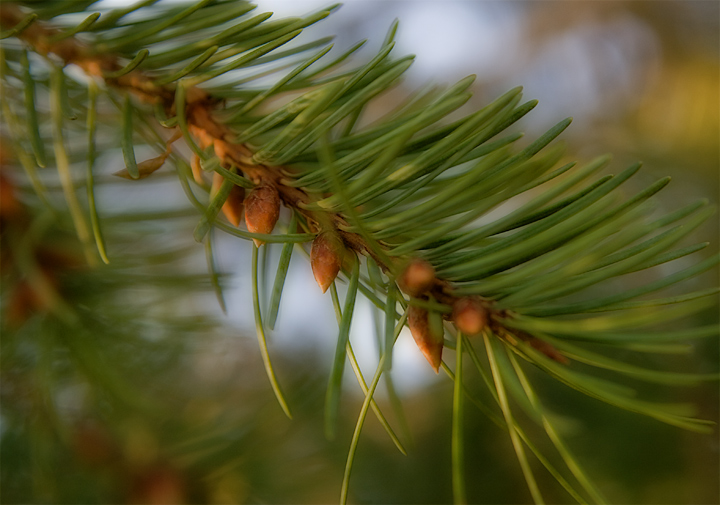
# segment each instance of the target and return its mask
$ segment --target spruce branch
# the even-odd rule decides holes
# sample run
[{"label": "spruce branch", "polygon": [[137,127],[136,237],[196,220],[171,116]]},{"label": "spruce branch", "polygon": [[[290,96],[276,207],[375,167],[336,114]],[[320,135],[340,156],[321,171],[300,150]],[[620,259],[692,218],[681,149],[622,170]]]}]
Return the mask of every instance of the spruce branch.
[{"label": "spruce branch", "polygon": [[[592,397],[679,427],[706,433],[709,425],[684,405],[659,404],[633,398],[634,391],[572,368],[573,361],[650,381],[684,384],[717,378],[716,374],[663,374],[591,352],[569,341],[588,341],[626,348],[716,334],[715,328],[657,331],[658,325],[692,315],[715,304],[716,289],[652,299],[641,298],[699,275],[719,263],[718,254],[668,276],[621,292],[595,297],[591,289],[701,251],[706,243],[672,249],[715,212],[703,201],[650,221],[652,198],[670,182],[663,178],[628,197],[621,192],[641,167],[637,163],[617,175],[596,176],[611,160],[604,155],[580,167],[562,162],[565,149],[554,141],[572,122],[564,119],[522,149],[514,148],[521,135],[504,133],[536,106],[536,101],[521,103],[521,88],[512,89],[482,109],[449,123],[446,118],[469,100],[472,76],[448,88],[422,91],[369,126],[359,122],[369,102],[398,83],[413,57],[393,58],[395,22],[375,58],[350,71],[340,67],[359,45],[319,68],[313,67],[331,51],[325,39],[299,45],[302,29],[328,16],[335,6],[301,18],[271,21],[269,14],[250,16],[253,6],[245,2],[205,0],[161,9],[151,1],[105,13],[93,13],[75,26],[63,25],[62,14],[85,11],[93,2],[78,6],[4,2],[0,7],[1,35],[12,42],[3,51],[3,91],[12,103],[3,103],[3,116],[20,160],[41,200],[48,201],[37,169],[56,166],[73,225],[89,266],[99,267],[93,242],[102,261],[113,263],[106,250],[94,201],[93,171],[99,91],[119,108],[120,147],[127,167],[114,175],[133,181],[158,177],[166,163],[174,165],[183,190],[201,215],[192,236],[205,244],[212,285],[224,305],[212,251],[213,228],[254,241],[252,261],[254,316],[265,370],[284,413],[291,412],[275,374],[265,337],[265,327],[274,327],[294,243],[302,243],[320,290],[330,291],[338,318],[338,340],[326,396],[326,434],[335,435],[345,361],[349,358],[365,397],[348,456],[340,501],[346,502],[353,459],[365,417],[371,407],[395,444],[405,450],[372,397],[381,377],[390,373],[392,347],[405,324],[436,373],[442,368],[455,381],[453,431],[453,491],[458,502],[465,500],[460,420],[465,398],[463,355],[467,352],[496,404],[493,419],[508,432],[534,501],[543,501],[526,449],[530,450],[576,500],[586,499],[530,442],[514,409],[520,405],[544,429],[568,470],[592,502],[603,502],[558,436],[522,369],[526,362]],[[384,313],[384,351],[369,388],[352,352],[350,333],[358,290]],[[13,255],[38,298],[30,304],[72,324],[73,313],[40,270],[17,249]],[[89,225],[73,182],[69,119],[86,116]],[[259,248],[284,242],[267,318],[260,304]],[[52,152],[46,152],[36,93],[40,88],[51,97]],[[137,158],[138,137],[160,153],[144,161]],[[515,209],[487,223],[478,220],[507,202]],[[79,86],[64,71],[69,66],[80,68],[90,82]],[[444,349],[455,349],[455,375],[443,359]],[[339,301],[337,278],[350,282],[345,301]],[[254,88],[252,82],[272,75],[274,83]],[[47,80],[34,73],[35,67],[47,70]],[[479,360],[475,348],[484,348],[486,362]],[[136,9],[147,17],[125,18]],[[289,210],[289,222],[284,221],[280,205]],[[31,63],[28,50],[42,58]],[[27,142],[33,157],[22,151]]]},{"label": "spruce branch", "polygon": [[[64,65],[77,65],[91,77],[101,79],[109,86],[134,95],[142,101],[160,106],[168,117],[179,113],[179,123],[186,123],[187,131],[193,138],[187,138],[190,145],[197,144],[203,156],[207,156],[207,148],[211,148],[221,167],[228,169],[233,166],[257,187],[274,188],[285,206],[302,215],[309,232],[339,236],[346,246],[361,255],[371,256],[384,272],[397,276],[402,271],[400,265],[408,261],[402,257],[392,260],[387,254],[389,248],[380,241],[373,244],[359,233],[347,231],[351,227],[347,217],[341,212],[312,211],[321,200],[326,201],[328,197],[310,193],[297,186],[292,167],[270,165],[256,162],[257,157],[247,145],[235,142],[235,136],[230,127],[218,121],[215,112],[222,101],[194,85],[185,85],[182,80],[176,84],[162,84],[166,79],[160,79],[161,85],[144,71],[136,69],[144,57],[139,56],[123,66],[120,56],[112,53],[97,54],[90,46],[70,36],[57,40],[62,30],[38,21],[20,33],[19,37],[41,54],[60,57]],[[434,278],[423,290],[406,293],[416,298],[430,297],[450,307],[462,298],[454,294],[450,283]],[[142,172],[135,166],[134,155],[130,154],[126,159],[133,158],[127,169],[130,179],[146,178],[165,161],[165,156],[145,161]],[[0,7],[0,20],[4,26],[16,26],[24,17],[20,7],[11,3]],[[274,227],[273,223],[267,227],[249,229],[250,233],[269,234]],[[342,88],[350,88],[361,79],[357,77],[347,82],[338,81]],[[177,103],[178,87],[184,89],[185,103]],[[496,315],[492,304],[484,299],[482,308]],[[535,148],[524,151],[522,158],[528,158],[537,152]],[[124,110],[129,115],[132,107],[126,94]],[[380,60],[388,54],[393,45],[389,45],[376,59]],[[127,151],[132,152],[131,139],[126,138]],[[318,101],[316,107],[320,108],[325,102]]]}]

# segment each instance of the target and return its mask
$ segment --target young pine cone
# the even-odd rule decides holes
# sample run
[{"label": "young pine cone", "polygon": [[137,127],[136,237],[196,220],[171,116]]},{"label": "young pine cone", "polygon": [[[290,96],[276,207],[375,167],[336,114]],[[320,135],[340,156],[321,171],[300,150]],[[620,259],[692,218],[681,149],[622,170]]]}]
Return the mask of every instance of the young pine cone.
[{"label": "young pine cone", "polygon": [[432,287],[435,281],[435,271],[433,266],[426,260],[415,258],[409,264],[397,280],[399,286],[402,291],[412,297],[418,297]]},{"label": "young pine cone", "polygon": [[[239,226],[241,221],[244,207],[245,189],[237,185],[233,185],[227,198],[222,208],[222,211],[230,223],[237,227]],[[220,174],[216,172],[213,175],[212,185],[210,194],[212,198],[219,190],[225,178]]]},{"label": "young pine cone", "polygon": [[[281,202],[278,192],[274,187],[266,185],[261,185],[253,189],[245,200],[245,218],[247,229],[252,233],[270,234],[274,228],[279,216]],[[257,247],[263,244],[263,240],[253,239]]]},{"label": "young pine cone", "polygon": [[442,361],[443,339],[444,338],[441,319],[437,325],[430,319],[434,316],[440,316],[436,314],[432,316],[425,309],[411,305],[408,308],[408,325],[415,342],[434,370],[437,374]]},{"label": "young pine cone", "polygon": [[453,305],[452,319],[456,327],[466,335],[471,336],[479,334],[487,325],[489,321],[487,309],[482,304],[479,299],[472,297],[464,297],[456,300]]},{"label": "young pine cone", "polygon": [[337,276],[342,266],[343,258],[345,252],[345,248],[341,238],[334,232],[330,231],[321,232],[313,241],[311,251],[311,265],[314,277],[324,294]]}]

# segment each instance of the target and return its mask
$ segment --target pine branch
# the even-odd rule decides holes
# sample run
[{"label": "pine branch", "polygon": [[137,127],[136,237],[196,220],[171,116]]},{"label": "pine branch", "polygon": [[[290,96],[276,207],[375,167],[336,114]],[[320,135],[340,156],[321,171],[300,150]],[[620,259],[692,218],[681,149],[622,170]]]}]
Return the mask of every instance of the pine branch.
[{"label": "pine branch", "polygon": [[[178,118],[181,125],[185,120],[187,131],[193,138],[186,138],[191,145],[197,141],[200,152],[205,156],[210,147],[223,168],[235,167],[257,187],[265,186],[274,188],[285,205],[302,215],[310,233],[329,232],[341,236],[344,245],[360,254],[371,256],[384,272],[396,276],[406,259],[392,259],[387,256],[388,247],[378,241],[379,252],[375,252],[374,247],[360,234],[346,231],[350,226],[347,218],[340,212],[328,216],[326,212],[306,210],[327,197],[309,193],[294,185],[298,178],[292,176],[293,170],[289,167],[258,164],[253,161],[253,152],[245,145],[234,142],[235,135],[228,126],[217,121],[213,113],[221,101],[196,86],[189,86],[181,92],[185,95],[185,103],[177,103],[178,87],[184,84],[158,86],[152,78],[143,71],[135,69],[134,61],[122,66],[119,56],[112,54],[96,55],[89,46],[71,37],[64,38],[60,43],[51,43],[62,31],[38,22],[25,29],[19,36],[41,54],[52,54],[62,59],[65,65],[74,64],[83,69],[89,76],[103,79],[107,85],[135,95],[143,101],[161,106],[167,116],[177,113],[176,106],[184,109],[184,114]],[[425,294],[450,307],[460,298],[453,294],[449,283],[433,276],[431,284],[411,293],[417,298]],[[0,22],[5,26],[16,26],[25,16],[20,8],[13,4],[5,4],[0,11]],[[486,300],[479,299],[478,310],[494,312],[490,303]]]},{"label": "pine branch", "polygon": [[[252,151],[248,146],[234,141],[236,136],[229,127],[216,119],[214,112],[222,102],[196,86],[185,87],[183,83],[160,85],[145,72],[136,68],[139,57],[122,66],[120,56],[110,53],[97,55],[91,47],[72,37],[63,38],[60,43],[50,43],[63,31],[38,22],[21,32],[19,36],[41,54],[52,54],[62,59],[65,65],[74,64],[83,69],[89,76],[101,79],[108,85],[133,94],[145,102],[160,106],[168,117],[177,112],[179,124],[186,123],[186,139],[191,146],[196,142],[203,157],[208,157],[207,149],[211,148],[221,167],[237,169],[257,187],[274,187],[284,205],[301,215],[309,233],[329,232],[341,237],[344,245],[359,254],[371,257],[384,272],[396,278],[409,261],[405,258],[392,258],[388,256],[389,247],[381,241],[375,241],[370,237],[347,231],[351,226],[347,217],[341,212],[331,213],[309,210],[315,208],[320,200],[327,200],[326,196],[311,193],[296,186],[297,178],[292,167],[269,165],[255,162]],[[488,317],[482,312],[487,312],[496,323],[508,314],[495,310],[490,300],[477,297],[474,305],[454,293],[451,284],[433,275],[431,283],[421,289],[406,293],[421,299],[428,297],[450,307],[461,300],[468,310],[481,312],[477,317]],[[16,26],[23,18],[23,12],[15,4],[5,4],[0,12],[0,20],[4,26]],[[564,360],[547,344],[536,344],[552,358]],[[529,148],[524,151],[523,158],[530,158],[539,148]],[[548,142],[542,139],[536,145],[542,146]],[[184,103],[176,100],[182,94],[185,99]],[[547,137],[555,137],[559,132],[554,131]],[[524,337],[533,340],[532,335]],[[567,124],[557,129],[562,130]]]},{"label": "pine branch", "polygon": [[[326,401],[327,432],[333,434],[345,358],[355,362],[349,340],[357,289],[385,313],[385,352],[369,389],[358,367],[354,367],[366,399],[353,437],[342,494],[345,501],[353,455],[367,411],[371,406],[397,445],[402,448],[372,397],[381,375],[390,369],[392,345],[405,322],[434,371],[449,370],[443,361],[443,349],[457,349],[454,433],[459,437],[462,355],[468,352],[496,402],[535,500],[542,501],[524,447],[537,454],[512,410],[512,400],[535,414],[569,469],[594,502],[601,499],[562,444],[529,385],[515,354],[591,397],[701,433],[708,425],[682,408],[634,400],[631,392],[566,367],[573,360],[655,381],[658,374],[575,348],[567,340],[585,340],[620,346],[717,334],[709,329],[657,332],[657,324],[691,315],[715,304],[716,289],[649,300],[638,298],[675,285],[717,265],[718,255],[672,275],[623,292],[578,301],[575,296],[624,276],[694,254],[708,244],[671,249],[714,213],[703,201],[648,223],[649,201],[670,182],[663,178],[628,198],[621,194],[621,186],[639,171],[639,163],[618,174],[586,182],[611,161],[603,156],[577,169],[573,163],[557,166],[565,152],[552,142],[570,125],[570,118],[559,123],[521,150],[513,149],[519,135],[499,136],[536,106],[536,101],[521,103],[520,88],[513,89],[479,111],[449,123],[444,119],[469,99],[470,77],[447,89],[420,93],[370,126],[357,127],[368,102],[397,83],[413,58],[391,58],[397,24],[393,24],[377,56],[351,71],[339,66],[359,45],[320,68],[310,69],[331,51],[325,39],[297,46],[295,40],[304,28],[328,16],[334,6],[305,18],[271,21],[268,14],[249,16],[253,7],[244,2],[207,0],[162,10],[145,1],[131,8],[92,14],[76,25],[62,27],[62,14],[84,11],[91,3],[74,6],[1,4],[2,37],[22,42],[4,49],[3,88],[13,102],[2,110],[15,144],[21,145],[26,131],[34,159],[16,151],[41,199],[46,199],[36,168],[56,165],[77,235],[90,265],[97,261],[91,246],[94,239],[103,261],[108,261],[94,204],[92,173],[98,85],[122,113],[121,146],[127,169],[115,174],[133,181],[155,176],[169,159],[175,164],[181,185],[201,216],[193,235],[198,242],[205,241],[212,282],[222,303],[222,292],[212,257],[211,232],[214,227],[255,243],[253,259],[255,319],[266,369],[284,412],[290,412],[273,371],[265,341],[265,319],[274,326],[293,243],[310,243],[310,265],[322,291],[330,290],[338,314],[339,338]],[[73,185],[64,124],[79,110],[88,115],[88,191],[92,226],[87,225]],[[276,241],[285,244],[273,292],[270,317],[264,319],[259,301],[257,248]],[[44,152],[44,138],[36,108],[36,85],[52,93],[53,155]],[[74,100],[83,94],[63,71],[69,65],[80,68],[90,80],[87,111]],[[43,303],[59,316],[72,313],[37,276],[36,292],[47,294]],[[51,78],[45,83],[34,74],[25,49],[42,56]],[[135,151],[138,136],[161,152],[158,157],[137,161]],[[487,224],[477,220],[507,202],[516,203],[515,210]],[[352,287],[342,304],[334,283],[341,273]],[[482,335],[488,363],[477,360],[472,337]],[[277,232],[281,204],[291,211],[286,233]],[[580,496],[546,459],[537,457],[575,497]],[[716,376],[665,376],[667,383],[687,383]],[[454,469],[460,471],[461,438],[453,439]],[[464,500],[462,475],[454,474],[456,500]],[[248,83],[272,75],[275,83],[252,89]],[[177,146],[180,137],[192,155],[188,163]],[[123,21],[135,9],[148,17]]]}]

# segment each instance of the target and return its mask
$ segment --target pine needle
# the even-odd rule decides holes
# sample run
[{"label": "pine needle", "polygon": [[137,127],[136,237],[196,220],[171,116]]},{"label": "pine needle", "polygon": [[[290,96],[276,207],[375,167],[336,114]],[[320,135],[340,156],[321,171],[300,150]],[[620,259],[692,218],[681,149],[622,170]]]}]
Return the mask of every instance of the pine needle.
[{"label": "pine needle", "polygon": [[282,392],[280,385],[275,375],[268,349],[262,318],[260,307],[258,279],[258,248],[253,243],[252,258],[252,282],[253,304],[256,330],[259,346],[265,369],[273,391],[281,408],[288,418],[292,419],[291,412]]},{"label": "pine needle", "polygon": [[507,425],[511,440],[527,484],[535,503],[539,505],[544,503],[543,499],[532,471],[519,436],[517,426],[510,409],[508,399],[505,392],[504,383],[497,362],[492,344],[487,333],[483,333],[486,350],[501,409]]},{"label": "pine needle", "polygon": [[464,448],[463,425],[463,404],[464,394],[462,382],[462,370],[463,344],[464,338],[461,332],[458,332],[456,338],[456,362],[453,395],[452,424],[452,438],[451,442],[452,464],[452,475],[454,504],[461,505],[467,503],[464,474]]},{"label": "pine needle", "polygon": [[359,260],[353,256],[353,264],[348,289],[340,323],[336,349],[326,394],[325,409],[325,432],[328,439],[334,439],[339,411],[342,379],[347,352],[346,348],[349,341],[350,326],[352,321],[352,316],[355,306],[355,300],[357,292],[359,279]]}]

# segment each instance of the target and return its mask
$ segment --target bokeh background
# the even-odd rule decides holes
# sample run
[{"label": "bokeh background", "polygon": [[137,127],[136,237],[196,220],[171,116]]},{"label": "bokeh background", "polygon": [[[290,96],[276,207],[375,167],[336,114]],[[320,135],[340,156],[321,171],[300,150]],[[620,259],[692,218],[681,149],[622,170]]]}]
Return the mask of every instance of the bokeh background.
[{"label": "bokeh background", "polygon": [[[118,406],[79,375],[66,380],[60,389],[46,389],[41,374],[4,361],[0,422],[2,503],[336,503],[347,450],[362,398],[353,377],[347,374],[340,429],[334,442],[324,438],[322,409],[336,331],[330,298],[318,294],[307,264],[298,255],[294,258],[278,324],[271,336],[271,353],[295,417],[290,422],[276,404],[262,367],[252,324],[249,246],[218,236],[218,267],[227,273],[227,316],[221,314],[214,299],[206,294],[183,298],[177,303],[217,318],[178,337],[171,351],[165,346],[143,360],[133,355],[137,348],[106,342],[130,383],[162,404],[161,410]],[[602,153],[614,153],[613,172],[641,159],[646,165],[636,184],[642,187],[661,176],[673,175],[673,183],[659,195],[661,209],[674,209],[702,197],[718,203],[720,164],[720,3],[711,0],[617,1],[555,1],[353,0],[304,35],[305,39],[335,34],[337,53],[366,37],[370,41],[358,58],[371,58],[394,18],[401,19],[395,52],[418,56],[404,83],[376,104],[378,113],[426,82],[450,83],[476,73],[475,96],[465,110],[479,107],[514,86],[523,84],[525,97],[541,102],[519,125],[531,140],[565,116],[575,117],[564,137],[570,157],[583,161]],[[719,437],[687,433],[594,401],[539,374],[533,377],[567,441],[612,504],[716,504],[720,502]],[[395,412],[382,391],[377,399],[411,441],[408,457],[399,454],[374,418],[367,420],[351,481],[351,503],[451,503],[450,466],[451,381],[432,373],[408,336],[401,335],[392,372],[404,411]],[[531,500],[508,437],[477,410],[466,409],[467,496],[472,503],[526,503]],[[718,421],[718,384],[689,389],[646,388],[642,392],[654,398],[694,402],[701,417]],[[352,338],[366,375],[371,375],[377,357],[370,305],[360,301]],[[691,356],[658,358],[647,365],[704,372],[717,369],[718,347],[715,341],[697,342]],[[188,226],[122,230],[141,238],[148,252],[162,242],[164,249],[193,247]],[[276,16],[301,15],[328,5],[315,0],[259,0],[258,11],[274,11]],[[100,201],[107,216],[121,211],[122,204],[142,205],[151,194],[134,189],[119,202],[108,196]],[[540,470],[538,475],[549,504],[570,502],[550,476]],[[718,250],[718,227],[716,218],[696,233]],[[691,282],[698,288],[717,284],[717,270]],[[115,156],[102,168],[109,174],[123,166]],[[136,320],[126,328],[129,332],[152,331]],[[704,313],[703,322],[717,321],[717,314]],[[144,252],[116,247],[115,254]],[[270,269],[277,257],[274,251],[266,258]],[[158,311],[137,315],[156,320]],[[34,363],[53,358],[29,356]]]}]

